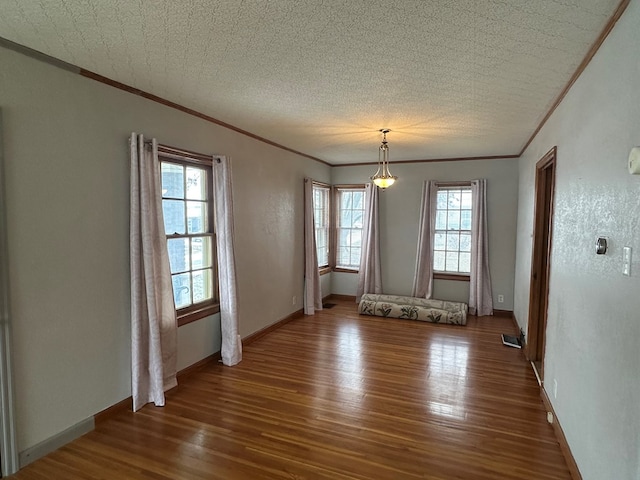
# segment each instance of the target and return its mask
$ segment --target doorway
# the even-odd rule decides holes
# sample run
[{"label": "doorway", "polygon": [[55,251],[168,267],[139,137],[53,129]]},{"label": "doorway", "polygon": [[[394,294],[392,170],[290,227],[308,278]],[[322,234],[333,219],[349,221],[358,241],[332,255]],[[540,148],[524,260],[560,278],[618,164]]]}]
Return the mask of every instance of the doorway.
[{"label": "doorway", "polygon": [[526,356],[531,362],[541,384],[544,378],[544,360],[548,303],[550,258],[552,241],[554,192],[557,146],[553,148],[539,160],[536,166],[533,241],[529,309]]}]

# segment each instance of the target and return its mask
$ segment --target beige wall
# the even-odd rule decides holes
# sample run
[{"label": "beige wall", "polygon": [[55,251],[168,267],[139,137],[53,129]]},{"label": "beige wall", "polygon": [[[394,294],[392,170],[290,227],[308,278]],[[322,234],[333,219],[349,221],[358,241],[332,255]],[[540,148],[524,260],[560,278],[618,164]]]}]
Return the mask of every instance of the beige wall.
[{"label": "beige wall", "polygon": [[[327,166],[268,145],[163,106],[10,51],[0,47],[0,106],[3,110],[6,166],[9,267],[10,272],[18,441],[20,451],[41,442],[130,395],[130,325],[128,221],[128,138],[132,130],[156,137],[162,143],[201,152],[227,154],[233,161],[236,247],[240,305],[240,333],[245,336],[275,322],[302,307],[303,271],[303,177],[309,176],[321,181],[330,181],[330,172]],[[219,349],[219,322],[211,317],[179,329],[179,368],[185,367]]]},{"label": "beige wall", "polygon": [[[529,302],[535,164],[553,145],[558,147],[549,301],[544,374],[545,386],[584,480],[640,479],[640,347],[640,177],[627,173],[627,159],[631,146],[640,145],[640,51],[638,39],[640,20],[640,2],[633,0],[592,61],[520,160],[520,168],[515,310],[519,322],[526,328]],[[631,246],[635,257],[630,278],[622,275],[622,246]],[[600,235],[609,237],[610,248],[606,255],[595,255],[595,240]],[[557,398],[553,394],[553,380],[557,382]]]},{"label": "beige wall", "polygon": [[[411,295],[417,251],[417,243],[422,187],[424,180],[463,181],[484,178],[488,180],[487,193],[488,223],[490,252],[490,266],[493,288],[494,308],[508,310],[513,309],[513,280],[515,265],[515,244],[518,179],[518,159],[472,160],[468,161],[401,164],[391,166],[392,173],[399,177],[397,183],[379,195],[380,205],[381,247],[383,287],[385,293]],[[468,302],[469,282],[435,280],[434,285],[434,298]],[[332,180],[333,184],[348,183],[365,183],[375,171],[375,166],[333,167]],[[333,273],[333,292],[354,296],[357,285],[357,275],[345,273]],[[497,303],[497,295],[504,295],[504,303]],[[376,155],[376,146],[372,145],[372,156]],[[389,148],[393,156],[393,143]]]}]

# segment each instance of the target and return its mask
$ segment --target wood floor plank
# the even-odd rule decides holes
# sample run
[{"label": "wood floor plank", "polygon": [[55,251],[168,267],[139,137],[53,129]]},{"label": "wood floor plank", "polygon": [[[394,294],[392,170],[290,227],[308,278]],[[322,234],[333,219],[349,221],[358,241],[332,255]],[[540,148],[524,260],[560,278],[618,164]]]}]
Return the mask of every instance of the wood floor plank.
[{"label": "wood floor plank", "polygon": [[245,347],[241,364],[231,368],[213,363],[185,378],[180,386],[168,393],[165,408],[147,406],[137,413],[122,411],[98,424],[95,430],[11,476],[16,480],[65,479],[139,479],[144,480],[195,479],[378,480],[419,479],[443,480],[458,479],[488,480],[503,479],[569,480],[570,474],[542,405],[536,380],[521,351],[501,345],[500,332],[514,333],[510,318],[471,317],[465,327],[357,315],[355,303],[336,299],[334,308],[292,321]]}]

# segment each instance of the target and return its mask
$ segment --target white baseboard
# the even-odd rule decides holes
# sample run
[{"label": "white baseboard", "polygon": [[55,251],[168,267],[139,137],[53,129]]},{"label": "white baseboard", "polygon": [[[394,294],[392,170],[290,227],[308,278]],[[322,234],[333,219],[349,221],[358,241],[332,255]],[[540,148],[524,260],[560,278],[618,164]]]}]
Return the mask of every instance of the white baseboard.
[{"label": "white baseboard", "polygon": [[36,460],[60,448],[68,443],[93,430],[95,426],[94,418],[90,417],[47,439],[19,453],[19,466],[22,468]]}]

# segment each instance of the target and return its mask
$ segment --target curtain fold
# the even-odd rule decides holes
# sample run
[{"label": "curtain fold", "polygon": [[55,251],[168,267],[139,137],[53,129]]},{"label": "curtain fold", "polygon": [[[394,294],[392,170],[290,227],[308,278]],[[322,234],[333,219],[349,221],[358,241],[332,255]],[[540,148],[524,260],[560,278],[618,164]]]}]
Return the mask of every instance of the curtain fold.
[{"label": "curtain fold", "polygon": [[304,287],[304,314],[309,315],[313,315],[316,310],[322,310],[322,296],[316,246],[313,194],[313,180],[309,178],[305,178],[304,183],[304,240],[305,262]]},{"label": "curtain fold", "polygon": [[143,135],[131,134],[130,145],[130,246],[131,302],[132,366],[132,387],[133,411],[137,411],[147,403],[152,402],[157,406],[163,406],[165,402],[164,392],[177,385],[176,377],[177,361],[177,323],[169,261],[162,211],[160,163],[158,157],[156,139],[145,143]]},{"label": "curtain fold", "polygon": [[220,304],[221,328],[222,341],[221,348],[221,355],[223,364],[229,366],[237,365],[242,359],[242,344],[239,332],[239,324],[237,294],[237,284],[235,263],[232,182],[232,176],[230,160],[224,156],[214,157],[213,168],[213,191],[215,208],[215,225],[217,252]]},{"label": "curtain fold", "polygon": [[362,236],[361,258],[358,279],[358,285],[356,293],[356,302],[360,302],[362,295],[369,293],[382,293],[381,259],[380,252],[379,211],[379,194],[378,189],[374,184],[370,183],[365,185],[365,199],[364,222]]},{"label": "curtain fold", "polygon": [[416,266],[414,276],[412,296],[429,299],[432,298],[433,288],[433,242],[435,231],[435,205],[437,193],[437,182],[426,180],[423,185],[419,226]]},{"label": "curtain fold", "polygon": [[469,313],[480,316],[493,314],[492,290],[489,267],[488,242],[486,199],[486,179],[480,179],[471,181],[472,191],[472,231],[470,286]]}]

